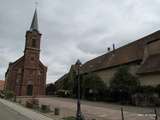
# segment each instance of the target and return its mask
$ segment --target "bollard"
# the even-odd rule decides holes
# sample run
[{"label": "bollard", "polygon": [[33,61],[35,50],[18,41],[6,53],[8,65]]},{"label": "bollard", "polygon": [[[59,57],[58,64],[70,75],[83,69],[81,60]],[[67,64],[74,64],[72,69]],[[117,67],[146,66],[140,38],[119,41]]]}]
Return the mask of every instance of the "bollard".
[{"label": "bollard", "polygon": [[122,106],[121,108],[121,112],[122,120],[124,120],[123,108]]},{"label": "bollard", "polygon": [[155,107],[154,111],[155,115],[155,120],[158,120],[157,111]]},{"label": "bollard", "polygon": [[57,115],[61,114],[60,113],[60,109],[59,108],[55,108],[54,114]]}]

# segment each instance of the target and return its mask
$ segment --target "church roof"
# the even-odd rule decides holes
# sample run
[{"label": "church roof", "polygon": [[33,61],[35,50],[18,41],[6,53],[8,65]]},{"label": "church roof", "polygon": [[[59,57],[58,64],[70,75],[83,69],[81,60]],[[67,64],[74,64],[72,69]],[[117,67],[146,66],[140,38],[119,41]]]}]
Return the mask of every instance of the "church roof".
[{"label": "church roof", "polygon": [[33,30],[37,30],[38,32],[38,20],[37,11],[36,8],[34,14],[30,28],[31,32]]}]

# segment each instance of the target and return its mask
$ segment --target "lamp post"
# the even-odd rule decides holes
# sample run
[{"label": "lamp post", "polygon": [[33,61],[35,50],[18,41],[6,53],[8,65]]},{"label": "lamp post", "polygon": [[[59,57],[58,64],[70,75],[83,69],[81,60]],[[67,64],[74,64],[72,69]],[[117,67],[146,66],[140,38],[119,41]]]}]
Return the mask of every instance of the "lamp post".
[{"label": "lamp post", "polygon": [[77,107],[76,120],[84,120],[84,118],[82,116],[81,109],[80,96],[80,90],[81,92],[80,87],[80,67],[81,63],[79,59],[78,59],[76,63],[77,71]]}]

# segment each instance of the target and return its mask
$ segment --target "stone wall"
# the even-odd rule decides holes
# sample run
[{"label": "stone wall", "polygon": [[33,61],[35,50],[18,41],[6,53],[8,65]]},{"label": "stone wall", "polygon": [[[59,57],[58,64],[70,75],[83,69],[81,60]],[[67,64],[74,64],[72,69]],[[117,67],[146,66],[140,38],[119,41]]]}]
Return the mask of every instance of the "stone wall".
[{"label": "stone wall", "polygon": [[158,85],[159,83],[160,85],[160,74],[152,74],[148,75],[143,75],[139,77],[139,78],[141,85],[147,85],[145,86],[149,85],[154,86],[154,87]]},{"label": "stone wall", "polygon": [[[118,68],[119,67],[116,67],[108,69],[95,72],[106,84],[108,87],[109,85],[110,81],[114,75]],[[139,65],[136,63],[132,63],[128,65],[129,67],[129,72],[132,74],[136,76],[136,73],[140,65]]]}]

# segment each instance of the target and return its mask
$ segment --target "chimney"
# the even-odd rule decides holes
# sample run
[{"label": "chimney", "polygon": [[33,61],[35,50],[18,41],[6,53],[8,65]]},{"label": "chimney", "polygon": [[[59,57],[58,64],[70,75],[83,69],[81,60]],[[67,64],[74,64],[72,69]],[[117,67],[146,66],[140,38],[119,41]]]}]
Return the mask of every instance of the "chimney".
[{"label": "chimney", "polygon": [[110,47],[106,48],[108,49],[108,52],[110,52]]},{"label": "chimney", "polygon": [[115,44],[113,44],[113,51],[115,51]]}]

